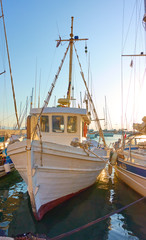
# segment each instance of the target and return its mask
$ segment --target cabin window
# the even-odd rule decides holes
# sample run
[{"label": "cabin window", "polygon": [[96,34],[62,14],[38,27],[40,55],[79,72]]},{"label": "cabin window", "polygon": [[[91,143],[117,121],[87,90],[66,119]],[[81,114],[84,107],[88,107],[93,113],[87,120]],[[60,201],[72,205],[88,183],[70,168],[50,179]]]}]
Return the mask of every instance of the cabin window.
[{"label": "cabin window", "polygon": [[68,116],[67,119],[67,132],[69,133],[73,133],[77,132],[77,117],[75,116]]},{"label": "cabin window", "polygon": [[62,116],[52,116],[52,131],[55,132],[60,132],[58,133],[64,132],[64,117]]},{"label": "cabin window", "polygon": [[40,121],[40,127],[42,132],[49,132],[49,120],[48,116],[41,116]]}]

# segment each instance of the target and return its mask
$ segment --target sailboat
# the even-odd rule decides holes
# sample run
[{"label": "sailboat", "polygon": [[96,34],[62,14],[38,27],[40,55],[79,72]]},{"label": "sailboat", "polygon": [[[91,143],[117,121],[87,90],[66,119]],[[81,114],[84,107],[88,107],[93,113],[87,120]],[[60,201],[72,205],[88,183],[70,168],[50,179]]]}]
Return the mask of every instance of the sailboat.
[{"label": "sailboat", "polygon": [[[71,29],[70,38],[65,40],[60,39],[57,42],[57,47],[61,41],[65,41],[69,42],[68,46],[66,50],[58,71],[51,86],[42,108],[32,108],[27,119],[27,139],[21,142],[16,142],[8,145],[8,153],[14,163],[16,168],[28,186],[28,192],[30,197],[33,214],[37,220],[41,220],[46,213],[53,208],[64,201],[72,197],[78,193],[86,189],[95,183],[102,170],[104,169],[107,162],[107,157],[106,144],[98,117],[90,94],[86,83],[75,45],[75,42],[83,40],[73,35],[73,21],[74,17],[71,17]],[[87,127],[91,122],[91,117],[87,109],[71,107],[71,94],[72,72],[72,63],[73,47],[75,50],[81,71],[81,75],[85,85],[88,94],[88,98],[92,105],[95,119],[101,136],[103,140],[104,149],[96,146],[86,139],[87,131]],[[58,99],[58,107],[47,107],[50,98],[67,53],[70,47],[69,70],[69,79],[67,97]]]},{"label": "sailboat", "polygon": [[[115,168],[116,175],[126,184],[138,193],[143,196],[146,196],[146,117],[145,115],[142,119],[143,123],[134,123],[133,126],[133,133],[127,136],[123,136],[122,146],[117,149],[116,152],[112,153],[110,158],[110,162]],[[141,53],[143,54],[139,55],[123,55],[125,56],[146,57],[146,54]],[[143,19],[143,22],[146,27],[146,12]],[[145,2],[145,12],[146,10],[146,0]]]},{"label": "sailboat", "polygon": [[104,126],[105,124],[105,129],[103,131],[104,136],[107,137],[113,137],[114,134],[112,130],[108,130],[107,127],[108,124],[107,123],[108,120],[107,115],[107,106],[106,95],[105,98],[105,122]]},{"label": "sailboat", "polygon": [[[1,131],[0,136],[0,177],[2,177],[6,175],[14,170],[15,170],[14,164],[9,156],[8,157],[7,150],[7,146],[10,140],[7,133],[7,130],[3,131]],[[6,29],[5,25],[3,9],[2,2],[2,0],[0,0],[1,10],[1,14],[0,18],[2,18],[4,30],[5,39],[7,52],[9,66],[11,81],[12,90],[13,94],[14,104],[16,116],[18,127],[19,129],[19,122],[18,118],[16,102],[14,89],[12,73],[10,59],[8,45],[7,37],[6,33]],[[4,69],[4,71],[0,73],[0,75],[5,74],[6,71]]]}]

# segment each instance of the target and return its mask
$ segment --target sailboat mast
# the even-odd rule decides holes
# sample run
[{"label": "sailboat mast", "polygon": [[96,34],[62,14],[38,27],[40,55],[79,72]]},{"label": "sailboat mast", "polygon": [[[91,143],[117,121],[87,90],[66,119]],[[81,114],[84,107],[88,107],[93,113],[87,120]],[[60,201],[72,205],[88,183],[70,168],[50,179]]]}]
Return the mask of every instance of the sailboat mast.
[{"label": "sailboat mast", "polygon": [[70,41],[70,54],[69,69],[69,85],[68,90],[67,97],[69,100],[68,107],[70,107],[71,92],[71,88],[72,76],[72,66],[73,52],[73,21],[74,17],[71,17],[71,29],[70,38],[71,36]]},{"label": "sailboat mast", "polygon": [[106,95],[105,98],[105,129],[107,129],[107,108]]},{"label": "sailboat mast", "polygon": [[146,0],[144,0],[144,14],[143,21],[145,29],[146,31]]},{"label": "sailboat mast", "polygon": [[5,37],[7,51],[8,59],[10,73],[11,81],[12,90],[14,103],[15,111],[16,118],[18,127],[19,130],[20,128],[19,121],[18,117],[17,108],[15,96],[14,86],[13,82],[12,73],[10,59],[8,45],[7,39],[6,30],[5,24],[3,11],[2,0],[0,0],[1,4],[1,8],[2,14],[3,22]]}]

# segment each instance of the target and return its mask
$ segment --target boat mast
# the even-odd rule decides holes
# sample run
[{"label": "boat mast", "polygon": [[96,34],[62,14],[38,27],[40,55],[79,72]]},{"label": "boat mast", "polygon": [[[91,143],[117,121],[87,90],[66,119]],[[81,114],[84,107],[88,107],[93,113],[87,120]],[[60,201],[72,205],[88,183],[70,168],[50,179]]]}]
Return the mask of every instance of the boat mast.
[{"label": "boat mast", "polygon": [[8,44],[6,32],[6,29],[5,24],[3,11],[2,0],[0,0],[1,4],[2,17],[1,15],[2,19],[3,17],[3,22],[5,37],[7,51],[8,59],[10,73],[11,81],[12,90],[14,103],[15,111],[16,118],[18,127],[19,130],[20,128],[20,127],[17,111],[17,107],[16,103],[15,94],[13,80],[11,66],[9,53]]},{"label": "boat mast", "polygon": [[105,130],[107,130],[107,108],[106,95],[105,97],[105,117],[104,115],[105,121]]},{"label": "boat mast", "polygon": [[73,21],[74,17],[71,17],[71,29],[70,38],[71,36],[70,41],[70,55],[69,70],[69,84],[68,88],[67,97],[69,100],[68,107],[70,107],[71,93],[71,89],[72,75],[72,66],[73,52]]},{"label": "boat mast", "polygon": [[73,52],[73,48],[74,42],[78,41],[87,40],[88,40],[87,38],[81,39],[77,38],[79,37],[77,36],[74,37],[73,32],[73,22],[74,18],[72,15],[71,20],[71,28],[70,39],[62,39],[60,38],[59,40],[55,40],[57,41],[57,46],[59,46],[59,44],[63,41],[69,41],[70,53],[69,69],[69,81],[67,95],[67,99],[68,101],[67,106],[70,107],[71,101],[71,91],[72,75],[72,68]]}]

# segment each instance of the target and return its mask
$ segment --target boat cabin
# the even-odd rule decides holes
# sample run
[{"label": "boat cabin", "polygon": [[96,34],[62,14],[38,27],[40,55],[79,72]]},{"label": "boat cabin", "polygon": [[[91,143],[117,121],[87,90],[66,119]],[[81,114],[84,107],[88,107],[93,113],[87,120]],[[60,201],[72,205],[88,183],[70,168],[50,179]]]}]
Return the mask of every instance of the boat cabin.
[{"label": "boat cabin", "polygon": [[[81,143],[84,136],[85,137],[86,137],[87,131],[87,125],[89,125],[91,121],[90,120],[90,115],[88,114],[86,109],[75,108],[63,107],[48,107],[46,108],[45,108],[40,118],[39,125],[40,130],[42,137],[42,141],[57,143],[65,145],[70,145],[71,141],[75,138],[78,138]],[[38,133],[34,138],[33,134],[35,126],[36,126],[37,120],[41,111],[41,108],[32,108],[31,111],[27,121],[27,138],[36,140],[39,139]]]}]

